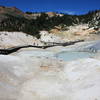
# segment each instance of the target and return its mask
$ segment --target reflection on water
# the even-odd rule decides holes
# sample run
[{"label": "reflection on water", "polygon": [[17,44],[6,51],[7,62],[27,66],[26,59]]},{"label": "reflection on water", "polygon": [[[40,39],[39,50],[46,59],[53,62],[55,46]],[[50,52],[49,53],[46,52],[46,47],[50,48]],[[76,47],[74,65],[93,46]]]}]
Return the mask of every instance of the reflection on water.
[{"label": "reflection on water", "polygon": [[82,58],[87,58],[92,57],[96,54],[95,53],[89,52],[60,52],[62,53],[58,53],[56,56],[58,59],[66,61],[76,60]]}]

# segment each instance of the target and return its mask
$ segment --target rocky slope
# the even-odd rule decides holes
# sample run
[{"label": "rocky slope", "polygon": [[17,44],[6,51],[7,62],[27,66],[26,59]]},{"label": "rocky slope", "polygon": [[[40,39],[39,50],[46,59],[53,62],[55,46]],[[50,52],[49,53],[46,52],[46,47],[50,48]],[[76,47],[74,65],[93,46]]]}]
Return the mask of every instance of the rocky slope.
[{"label": "rocky slope", "polygon": [[35,37],[28,35],[22,32],[0,32],[0,48],[6,48],[18,46],[31,45],[37,45],[35,46],[39,45],[41,45],[39,46],[43,45],[43,43]]},{"label": "rocky slope", "polygon": [[98,30],[100,27],[100,10],[90,12],[86,14],[82,15],[74,15],[62,14],[51,12],[34,13],[30,12],[25,13],[15,7],[8,7],[0,6],[0,31],[16,31],[23,32],[28,34],[33,35],[39,38],[40,37],[39,32],[40,31],[44,30],[49,31],[55,27],[60,26],[61,31],[62,30],[66,30],[69,29],[70,26],[75,26],[83,24],[87,24],[88,26],[88,28],[95,28],[93,29]]},{"label": "rocky slope", "polygon": [[[43,41],[44,42],[55,42],[59,43],[71,41],[82,40],[80,39],[89,40],[98,40],[100,37],[99,32],[100,34],[100,10],[96,11],[88,13],[89,14],[82,15],[76,16],[78,15],[69,15],[59,14],[51,12],[41,13],[25,13],[15,7],[8,7],[0,6],[0,44],[0,48],[4,48],[16,46],[27,45],[44,45]],[[34,37],[40,38],[39,40]],[[11,32],[11,31],[15,31],[16,32]],[[10,32],[7,32],[8,31]]]}]

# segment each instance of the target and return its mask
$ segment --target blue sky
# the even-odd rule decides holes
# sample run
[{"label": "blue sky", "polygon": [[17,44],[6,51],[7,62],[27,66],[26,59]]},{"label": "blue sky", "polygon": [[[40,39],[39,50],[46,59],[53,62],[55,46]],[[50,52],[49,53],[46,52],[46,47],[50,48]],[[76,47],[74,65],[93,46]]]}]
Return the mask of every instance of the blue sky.
[{"label": "blue sky", "polygon": [[100,0],[0,0],[0,5],[9,6],[15,6],[23,11],[34,11],[32,12],[39,11],[37,12],[42,11],[55,11],[67,13],[74,14],[82,14],[86,13],[90,10],[100,9]]}]

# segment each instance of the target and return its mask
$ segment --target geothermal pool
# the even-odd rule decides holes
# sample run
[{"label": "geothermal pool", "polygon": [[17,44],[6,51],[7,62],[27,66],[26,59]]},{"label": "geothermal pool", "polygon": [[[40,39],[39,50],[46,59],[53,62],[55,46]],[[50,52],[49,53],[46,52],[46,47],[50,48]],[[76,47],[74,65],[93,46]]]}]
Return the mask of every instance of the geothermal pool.
[{"label": "geothermal pool", "polygon": [[88,52],[80,52],[76,51],[78,52],[74,51],[76,52],[72,51],[66,51],[68,52],[65,51],[63,52],[61,52],[56,55],[57,58],[61,60],[67,61],[76,60],[82,58],[90,58],[94,56],[95,54],[96,53]]},{"label": "geothermal pool", "polygon": [[72,51],[62,51],[58,53],[49,51],[39,50],[31,50],[27,51],[28,50],[20,52],[17,54],[21,56],[35,57],[46,57],[53,58],[51,57],[61,60],[66,61],[70,61],[79,59],[84,58],[93,58],[91,57],[95,56],[96,53],[90,52],[86,52]]}]

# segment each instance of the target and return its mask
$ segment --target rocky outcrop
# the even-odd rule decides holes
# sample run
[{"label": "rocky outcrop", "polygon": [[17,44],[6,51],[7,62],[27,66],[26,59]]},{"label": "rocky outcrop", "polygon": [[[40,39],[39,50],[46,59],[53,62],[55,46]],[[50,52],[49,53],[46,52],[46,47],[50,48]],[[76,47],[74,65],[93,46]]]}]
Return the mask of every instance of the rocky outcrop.
[{"label": "rocky outcrop", "polygon": [[18,46],[27,45],[33,45],[37,46],[40,45],[41,46],[45,44],[42,43],[36,38],[30,35],[25,34],[27,33],[19,32],[0,32],[0,48],[6,48]]},{"label": "rocky outcrop", "polygon": [[92,19],[89,23],[89,27],[92,27],[96,30],[100,29],[100,11],[98,10],[94,13],[93,14],[93,18]]},{"label": "rocky outcrop", "polygon": [[63,38],[54,34],[50,33],[47,31],[41,31],[40,34],[41,35],[40,40],[44,42],[54,42],[61,43],[65,42]]}]

